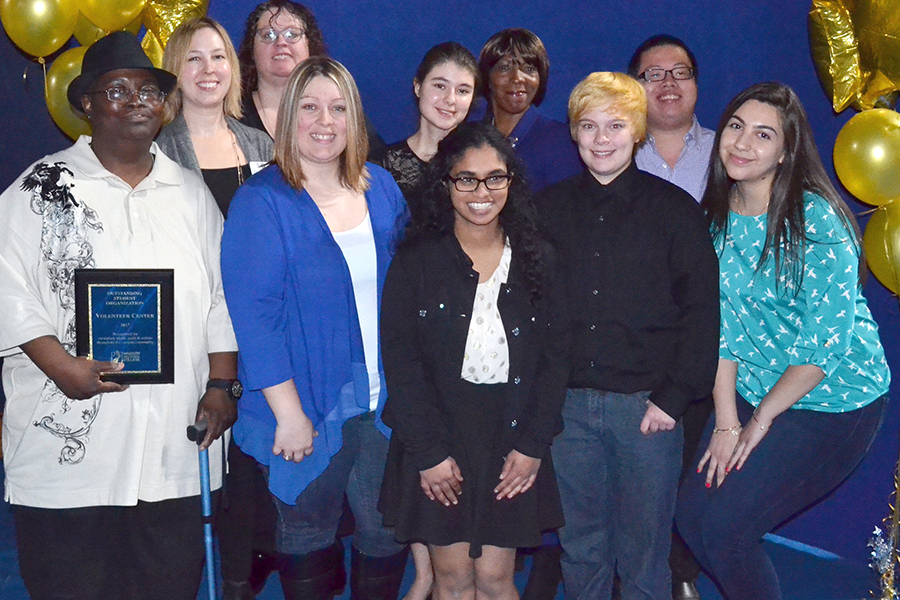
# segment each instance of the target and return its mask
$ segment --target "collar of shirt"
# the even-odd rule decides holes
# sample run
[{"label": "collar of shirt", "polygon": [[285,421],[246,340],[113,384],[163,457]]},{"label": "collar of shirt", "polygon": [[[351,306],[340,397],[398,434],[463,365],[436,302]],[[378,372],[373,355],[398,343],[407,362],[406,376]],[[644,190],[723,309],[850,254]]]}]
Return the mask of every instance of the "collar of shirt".
[{"label": "collar of shirt", "polygon": [[540,115],[539,111],[532,105],[527,109],[511,133],[509,137],[510,142],[515,146],[518,141],[526,137],[528,133],[538,119]]},{"label": "collar of shirt", "polygon": [[622,204],[621,209],[626,208],[630,200],[638,197],[643,186],[636,166],[633,160],[626,169],[608,184],[604,185],[595,179],[587,168],[582,172],[582,186],[585,198],[594,206],[609,206],[618,199],[625,201],[615,204]]},{"label": "collar of shirt", "polygon": [[[515,147],[518,141],[524,138],[529,132],[541,115],[540,111],[532,105],[528,108],[514,128],[508,138],[511,144]],[[488,102],[481,121],[487,124],[493,125],[493,113]],[[477,120],[477,114],[473,117],[473,111],[476,109],[471,109],[469,116],[470,120]]]},{"label": "collar of shirt", "polygon": [[[154,141],[149,150],[154,157],[153,165],[149,174],[134,189],[153,187],[160,185],[180,185],[184,183],[184,170],[161,151]],[[107,170],[99,160],[90,145],[92,140],[91,136],[82,135],[73,147],[72,163],[87,179],[96,179],[109,178],[116,181],[123,181],[119,177]]]},{"label": "collar of shirt", "polygon": [[[685,146],[692,145],[697,148],[700,149],[702,142],[702,133],[703,129],[700,125],[696,115],[692,115],[692,125],[683,137]],[[655,148],[655,140],[652,135],[648,131],[646,143]]]}]

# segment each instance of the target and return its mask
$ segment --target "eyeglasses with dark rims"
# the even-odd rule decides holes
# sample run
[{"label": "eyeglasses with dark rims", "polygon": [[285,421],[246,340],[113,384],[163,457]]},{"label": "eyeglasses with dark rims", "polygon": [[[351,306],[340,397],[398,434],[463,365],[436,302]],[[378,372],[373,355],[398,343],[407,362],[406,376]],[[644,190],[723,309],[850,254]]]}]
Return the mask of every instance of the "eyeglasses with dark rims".
[{"label": "eyeglasses with dark rims", "polygon": [[672,69],[649,68],[639,75],[640,78],[648,82],[662,82],[670,73],[674,80],[686,80],[694,78],[694,69],[690,67],[676,67]]},{"label": "eyeglasses with dark rims", "polygon": [[488,191],[499,191],[507,188],[510,184],[513,178],[513,174],[498,174],[492,175],[482,179],[471,176],[453,177],[448,175],[446,179],[452,183],[458,192],[475,192],[482,183]]}]

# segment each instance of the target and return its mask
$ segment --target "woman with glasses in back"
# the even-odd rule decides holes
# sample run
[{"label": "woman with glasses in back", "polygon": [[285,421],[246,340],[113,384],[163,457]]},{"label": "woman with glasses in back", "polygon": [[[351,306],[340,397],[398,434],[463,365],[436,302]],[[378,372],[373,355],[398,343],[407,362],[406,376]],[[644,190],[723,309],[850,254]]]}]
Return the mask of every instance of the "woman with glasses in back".
[{"label": "woman with glasses in back", "polygon": [[481,124],[462,124],[442,140],[427,172],[428,187],[385,281],[381,325],[384,364],[389,397],[383,418],[394,431],[379,506],[400,541],[423,541],[429,545],[434,571],[434,598],[518,599],[513,581],[516,547],[539,545],[542,531],[563,525],[549,443],[561,428],[560,409],[565,393],[565,336],[555,319],[558,288],[553,285],[553,256],[549,247],[538,239],[528,188],[518,176],[521,166],[507,140],[495,128]]},{"label": "woman with glasses in back", "polygon": [[[273,138],[276,131],[279,105],[290,74],[297,65],[311,56],[327,56],[327,51],[323,35],[311,10],[304,5],[290,0],[269,0],[256,6],[247,18],[244,35],[238,53],[241,65],[243,89],[243,123],[266,132]],[[366,120],[366,130],[369,141],[370,157],[383,152],[384,143],[370,122]]]}]

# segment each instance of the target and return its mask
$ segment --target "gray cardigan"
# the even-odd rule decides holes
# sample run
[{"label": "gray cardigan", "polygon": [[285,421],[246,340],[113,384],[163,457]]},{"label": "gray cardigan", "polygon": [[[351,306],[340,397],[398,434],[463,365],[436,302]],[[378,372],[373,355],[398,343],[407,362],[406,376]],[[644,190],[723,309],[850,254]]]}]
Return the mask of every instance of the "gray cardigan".
[{"label": "gray cardigan", "polygon": [[[179,114],[171,123],[162,128],[156,140],[157,144],[167,156],[185,168],[196,171],[199,175],[201,171],[194,149],[186,122],[182,114]],[[246,126],[226,114],[225,118],[229,128],[234,134],[238,144],[249,162],[270,162],[273,157],[273,141],[266,133]]]}]

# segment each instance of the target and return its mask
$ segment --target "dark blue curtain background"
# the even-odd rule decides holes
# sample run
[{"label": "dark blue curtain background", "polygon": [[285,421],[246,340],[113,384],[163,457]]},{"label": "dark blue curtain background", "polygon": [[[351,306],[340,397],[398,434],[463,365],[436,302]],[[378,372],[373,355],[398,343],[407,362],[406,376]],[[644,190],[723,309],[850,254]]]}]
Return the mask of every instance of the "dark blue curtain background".
[{"label": "dark blue curtain background", "polygon": [[[444,3],[422,0],[372,1],[308,0],[322,28],[332,56],[344,63],[356,78],[368,114],[385,140],[391,142],[412,134],[417,122],[411,82],[417,64],[428,47],[447,40],[459,41],[476,53],[492,33],[508,27],[525,27],[537,33],[548,48],[551,64],[548,93],[542,107],[555,118],[564,119],[567,96],[574,85],[592,70],[624,70],[633,49],[646,37],[663,31],[685,39],[698,58],[700,92],[697,113],[702,125],[715,128],[721,109],[734,94],[752,83],[775,79],[793,86],[805,104],[825,163],[831,169],[833,142],[842,125],[855,113],[851,109],[837,116],[819,83],[809,51],[807,18],[810,2],[795,0],[717,0],[545,1],[460,0]],[[778,533],[861,562],[868,559],[867,540],[873,528],[887,515],[889,497],[894,487],[892,473],[898,454],[898,410],[893,402],[883,429],[863,465],[840,490],[812,510],[784,526]],[[41,66],[17,50],[3,33],[0,44],[0,102],[3,133],[0,137],[0,187],[5,188],[33,161],[70,143],[51,121],[44,103]],[[866,290],[896,377],[900,379],[898,300],[871,277]],[[242,36],[245,16],[256,5],[256,0],[211,0],[209,14],[226,26],[237,46]],[[850,201],[855,211],[861,214],[868,208]]]}]

